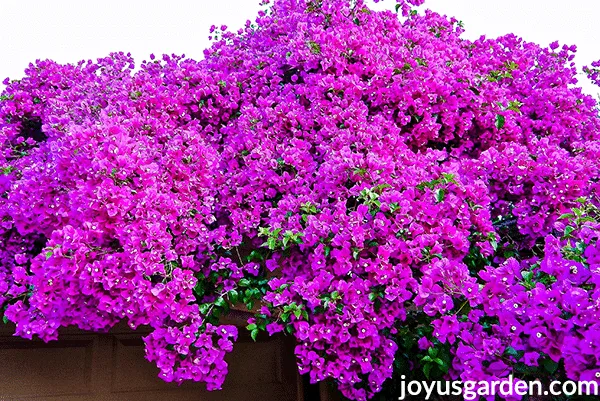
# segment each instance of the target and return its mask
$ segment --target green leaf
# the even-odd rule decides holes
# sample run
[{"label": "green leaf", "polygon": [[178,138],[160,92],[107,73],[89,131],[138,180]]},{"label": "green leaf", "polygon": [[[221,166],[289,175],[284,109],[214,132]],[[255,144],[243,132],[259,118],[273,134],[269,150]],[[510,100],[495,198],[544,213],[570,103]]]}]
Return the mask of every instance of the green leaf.
[{"label": "green leaf", "polygon": [[250,252],[250,253],[246,258],[248,262],[255,261],[255,260],[262,261],[264,260],[264,257],[261,252],[257,250],[254,250]]},{"label": "green leaf", "polygon": [[442,176],[445,182],[448,183],[452,183],[456,184],[455,175],[456,174],[448,173],[442,173]]},{"label": "green leaf", "polygon": [[209,303],[199,304],[199,310],[202,315],[206,315],[209,310],[211,306],[211,304]]},{"label": "green leaf", "polygon": [[254,329],[252,330],[250,335],[251,335],[252,340],[256,342],[256,339],[258,335],[259,331],[258,329]]},{"label": "green leaf", "polygon": [[239,294],[237,290],[233,289],[231,290],[230,290],[228,294],[228,298],[232,304],[233,304],[237,303],[239,298]]},{"label": "green leaf", "polygon": [[518,355],[518,351],[514,348],[509,346],[509,347],[506,348],[504,353],[509,356],[517,357]]},{"label": "green leaf", "polygon": [[575,228],[571,226],[566,226],[564,230],[564,236],[566,237],[570,236],[570,235],[575,229]]},{"label": "green leaf", "polygon": [[8,166],[6,167],[2,167],[0,170],[2,175],[9,175],[13,170],[14,172],[14,167],[12,166]]},{"label": "green leaf", "polygon": [[321,48],[319,44],[313,41],[308,41],[307,43],[313,54],[320,54],[321,52]]},{"label": "green leaf", "polygon": [[53,256],[53,252],[51,249],[49,252],[48,250],[45,254],[45,256],[47,260],[49,259]]},{"label": "green leaf", "polygon": [[526,281],[531,281],[533,277],[533,272],[529,271],[522,271],[521,274],[522,278]]},{"label": "green leaf", "polygon": [[517,112],[517,113],[521,113],[520,107],[524,104],[518,101],[510,101],[508,106],[507,109],[510,110]]},{"label": "green leaf", "polygon": [[505,123],[505,118],[503,115],[497,114],[496,116],[496,120],[495,125],[498,130],[502,129],[504,127]]},{"label": "green leaf", "polygon": [[301,210],[307,214],[315,214],[317,213],[317,209],[315,205],[310,202],[306,202],[305,204],[301,205]]},{"label": "green leaf", "polygon": [[556,372],[559,366],[559,364],[551,359],[550,358],[546,358],[543,360],[543,364],[544,368],[548,373],[553,374]]},{"label": "green leaf", "polygon": [[355,174],[358,175],[363,176],[367,173],[367,169],[363,168],[358,168],[358,167],[353,170],[354,175]]},{"label": "green leaf", "polygon": [[444,361],[442,359],[438,358],[434,358],[433,361],[434,362],[440,366],[444,367],[446,365]]},{"label": "green leaf", "polygon": [[227,303],[223,297],[218,297],[214,302],[215,306],[219,307],[224,308],[227,306]]},{"label": "green leaf", "polygon": [[559,216],[558,220],[559,219],[568,219],[576,217],[571,213],[566,213]]},{"label": "green leaf", "polygon": [[[389,184],[385,183],[381,184],[380,184],[374,187],[373,189],[376,193],[380,193],[385,189],[393,187]],[[374,196],[372,197],[377,198],[377,196]],[[376,194],[375,194],[373,195],[378,195]]]},{"label": "green leaf", "polygon": [[202,297],[204,295],[205,291],[205,286],[203,281],[199,280],[198,280],[196,285],[193,290],[193,291],[198,297]]},{"label": "green leaf", "polygon": [[252,331],[256,329],[257,329],[257,325],[253,323],[246,326],[246,328],[247,330]]},{"label": "green leaf", "polygon": [[423,372],[428,381],[430,378],[431,371],[434,365],[431,364],[427,364],[423,366]]},{"label": "green leaf", "polygon": [[439,203],[443,201],[445,197],[445,189],[443,188],[439,188],[434,191],[436,202]]},{"label": "green leaf", "polygon": [[9,321],[7,317],[8,316],[4,316],[3,315],[2,320],[4,324],[8,324],[8,320]]}]

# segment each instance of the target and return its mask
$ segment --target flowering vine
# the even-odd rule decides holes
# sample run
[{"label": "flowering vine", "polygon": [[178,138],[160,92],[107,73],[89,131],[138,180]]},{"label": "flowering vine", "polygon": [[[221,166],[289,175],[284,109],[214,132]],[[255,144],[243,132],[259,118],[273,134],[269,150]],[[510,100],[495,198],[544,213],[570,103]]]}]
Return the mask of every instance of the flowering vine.
[{"label": "flowering vine", "polygon": [[[253,339],[262,331],[294,335],[299,370],[313,381],[333,380],[348,399],[364,400],[393,387],[392,375],[405,374],[487,381],[510,376],[600,380],[598,216],[599,120],[596,101],[576,87],[575,46],[538,46],[510,34],[496,39],[465,40],[460,21],[417,8],[423,1],[399,1],[395,11],[374,12],[361,1],[276,0],[236,34],[224,26],[211,32],[216,40],[200,62],[174,55],[144,62],[136,73],[131,56],[118,52],[94,62],[62,65],[48,60],[30,64],[23,79],[6,82],[0,100],[0,306],[5,321],[14,322],[17,336],[56,340],[59,328],[73,325],[85,330],[106,331],[120,321],[152,328],[145,341],[147,359],[156,364],[164,381],[204,381],[209,389],[220,389],[228,370],[224,356],[233,349],[238,329],[219,321],[231,308],[245,307],[255,315],[246,323]],[[596,62],[584,70],[592,80],[599,80]]]}]

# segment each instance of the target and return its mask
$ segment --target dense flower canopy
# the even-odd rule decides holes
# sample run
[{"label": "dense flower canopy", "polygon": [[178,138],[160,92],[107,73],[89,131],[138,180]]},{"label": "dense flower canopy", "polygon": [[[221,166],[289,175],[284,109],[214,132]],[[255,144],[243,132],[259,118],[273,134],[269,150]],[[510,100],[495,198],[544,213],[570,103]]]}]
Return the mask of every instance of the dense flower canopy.
[{"label": "dense flower canopy", "polygon": [[[56,340],[59,327],[74,325],[87,330],[104,331],[121,321],[154,329],[145,339],[147,356],[166,381],[203,380],[209,389],[219,389],[228,370],[224,359],[238,335],[236,327],[219,324],[219,316],[233,306],[244,305],[257,314],[247,325],[253,337],[261,330],[295,335],[299,370],[314,382],[333,378],[346,398],[364,401],[379,391],[408,354],[411,371],[486,382],[518,371],[517,378],[548,376],[600,381],[600,269],[598,212],[600,123],[596,101],[576,87],[575,47],[528,43],[513,35],[472,41],[461,38],[462,23],[428,10],[411,10],[420,0],[399,2],[396,13],[372,11],[361,1],[277,0],[237,34],[214,27],[215,42],[201,62],[172,55],[143,63],[136,73],[131,56],[120,53],[75,65],[41,61],[30,65],[23,79],[9,82],[0,99],[0,307],[20,336]],[[585,70],[592,79],[598,79],[597,64]]]}]

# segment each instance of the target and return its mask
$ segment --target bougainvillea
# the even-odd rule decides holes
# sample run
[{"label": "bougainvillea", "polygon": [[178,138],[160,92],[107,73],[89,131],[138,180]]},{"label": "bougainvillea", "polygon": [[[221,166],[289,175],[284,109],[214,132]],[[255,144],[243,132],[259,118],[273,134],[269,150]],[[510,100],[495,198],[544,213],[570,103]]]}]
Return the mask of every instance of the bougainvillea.
[{"label": "bougainvillea", "polygon": [[[384,382],[396,373],[468,380],[491,380],[508,376],[600,380],[600,272],[598,194],[600,120],[596,101],[576,87],[575,47],[528,43],[513,35],[472,41],[461,38],[462,23],[429,10],[418,11],[419,0],[399,2],[395,12],[373,12],[361,1],[276,0],[237,33],[213,26],[214,43],[200,62],[173,55],[142,63],[137,72],[130,56],[122,53],[72,66],[43,60],[30,65],[23,80],[7,81],[0,102],[0,237],[0,302],[5,320],[16,324],[16,335],[53,340],[64,325],[102,332],[124,320],[133,328],[146,324],[153,330],[145,339],[147,359],[157,364],[164,381],[204,380],[209,389],[219,389],[228,369],[223,357],[233,349],[238,329],[218,322],[231,307],[246,307],[255,314],[246,327],[254,338],[262,331],[295,336],[299,370],[314,382],[330,379],[351,400],[366,400],[385,387]],[[599,62],[584,71],[597,81]]]}]

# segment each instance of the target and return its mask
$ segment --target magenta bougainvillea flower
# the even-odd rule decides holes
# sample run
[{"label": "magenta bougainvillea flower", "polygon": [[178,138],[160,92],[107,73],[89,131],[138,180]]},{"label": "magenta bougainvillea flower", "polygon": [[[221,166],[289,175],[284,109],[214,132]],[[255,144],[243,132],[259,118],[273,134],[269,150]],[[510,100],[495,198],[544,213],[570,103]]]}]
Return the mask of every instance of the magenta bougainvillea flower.
[{"label": "magenta bougainvillea flower", "polygon": [[[600,120],[596,101],[576,87],[575,46],[541,46],[510,35],[466,41],[460,21],[416,8],[422,1],[400,1],[395,13],[371,11],[362,1],[276,0],[237,33],[213,26],[214,43],[200,62],[174,55],[143,62],[137,72],[130,56],[118,52],[97,61],[63,65],[49,60],[30,64],[23,79],[6,83],[0,102],[0,303],[5,321],[14,322],[18,336],[56,340],[59,328],[73,325],[85,330],[106,331],[120,321],[153,329],[145,340],[147,359],[156,364],[164,381],[203,380],[209,389],[220,389],[227,372],[225,357],[235,346],[237,328],[218,321],[234,305],[254,311],[247,327],[253,337],[261,331],[294,335],[299,370],[313,381],[331,380],[351,400],[366,400],[389,386],[395,374],[486,381],[507,377],[600,380],[600,303],[599,201]],[[584,69],[597,82],[600,62]]]}]

